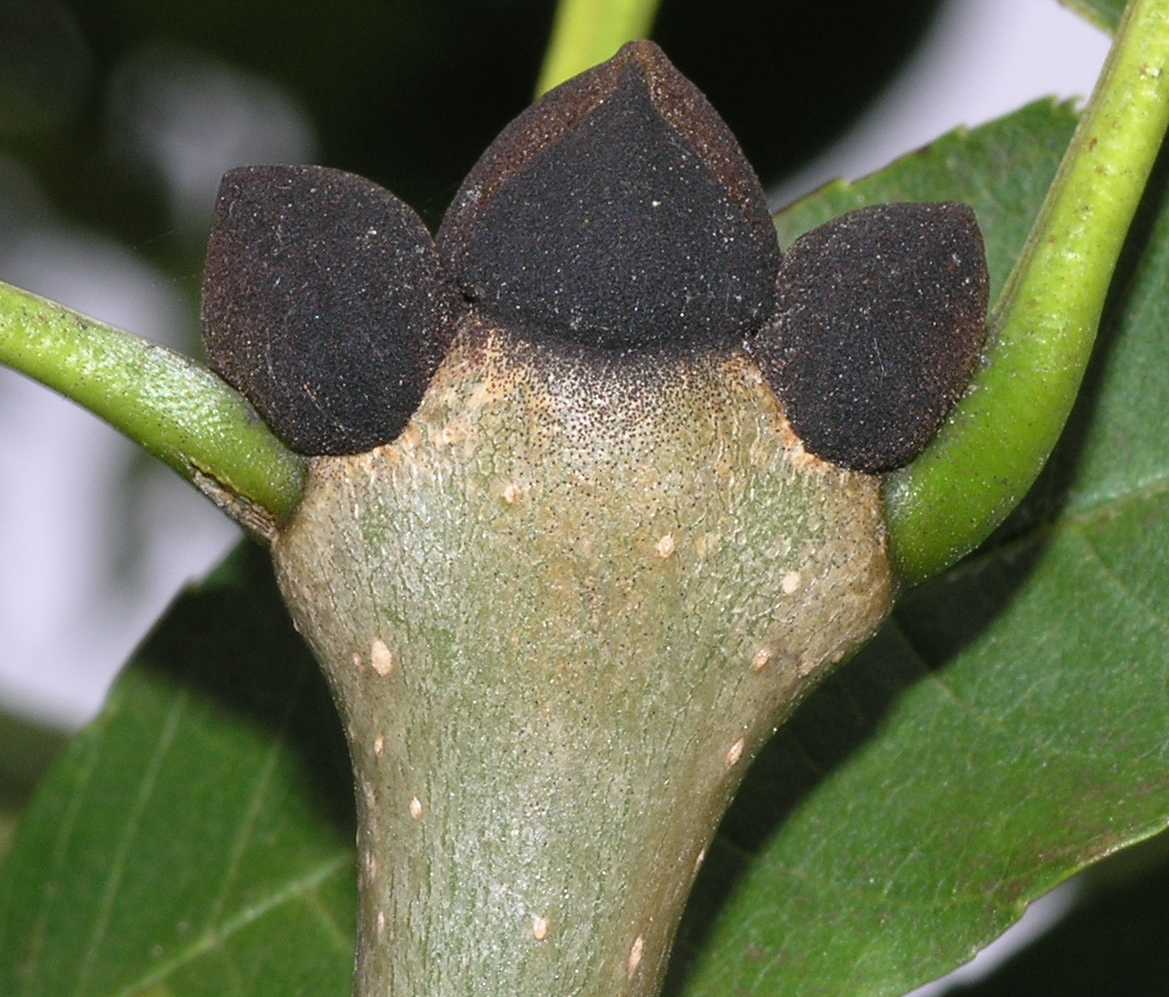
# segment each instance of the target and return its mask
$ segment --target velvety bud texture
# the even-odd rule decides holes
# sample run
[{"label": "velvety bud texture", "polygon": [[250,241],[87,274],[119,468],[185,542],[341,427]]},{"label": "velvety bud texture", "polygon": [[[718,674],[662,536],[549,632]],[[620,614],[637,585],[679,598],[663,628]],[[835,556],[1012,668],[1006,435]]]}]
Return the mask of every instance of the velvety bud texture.
[{"label": "velvety bud texture", "polygon": [[878,474],[909,463],[929,443],[976,368],[984,337],[987,281],[983,244],[972,211],[959,204],[894,204],[854,211],[803,236],[782,259],[760,185],[729,129],[698,90],[649,41],[627,45],[613,59],[552,91],[508,125],[469,173],[434,240],[408,206],[373,183],[340,171],[312,166],[248,166],[225,175],[217,204],[203,288],[203,334],[212,368],[243,393],[290,448],[308,455],[360,453],[396,439],[417,409],[431,379],[456,337],[499,328],[581,365],[626,363],[631,379],[645,378],[646,362],[668,368],[705,355],[746,351],[754,359],[808,452],[852,470]]},{"label": "velvety bud texture", "polygon": [[506,128],[468,176],[439,232],[439,249],[467,298],[492,320],[521,327],[528,336],[559,339],[601,349],[680,351],[732,345],[755,332],[773,313],[779,253],[763,192],[730,131],[703,96],[679,74],[654,45],[629,46],[615,60],[560,87]]},{"label": "velvety bud texture", "polygon": [[442,354],[457,311],[458,297],[444,282],[431,236],[413,210],[387,191],[358,176],[317,166],[255,166],[229,171],[221,183],[204,276],[202,318],[205,345],[211,367],[249,399],[276,434],[295,451],[306,454],[339,454],[365,451],[396,438],[414,412]]},{"label": "velvety bud texture", "polygon": [[779,275],[779,313],[775,324],[753,342],[752,351],[806,448],[824,459],[856,470],[881,473],[909,463],[929,442],[971,378],[983,344],[988,291],[984,246],[973,212],[963,204],[886,204],[850,212],[802,236],[785,256]]}]

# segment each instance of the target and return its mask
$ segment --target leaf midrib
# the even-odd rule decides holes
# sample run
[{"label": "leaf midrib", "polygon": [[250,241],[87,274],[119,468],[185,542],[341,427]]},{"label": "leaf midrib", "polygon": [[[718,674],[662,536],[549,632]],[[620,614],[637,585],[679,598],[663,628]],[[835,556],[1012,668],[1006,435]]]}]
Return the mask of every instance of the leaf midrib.
[{"label": "leaf midrib", "polygon": [[187,946],[173,957],[119,991],[119,997],[129,997],[161,982],[179,970],[222,945],[231,937],[288,902],[307,897],[338,872],[351,872],[353,861],[351,851],[339,848],[335,853],[302,875],[288,881],[282,889],[270,891],[264,899],[242,908],[233,916],[224,920],[218,927],[210,926]]}]

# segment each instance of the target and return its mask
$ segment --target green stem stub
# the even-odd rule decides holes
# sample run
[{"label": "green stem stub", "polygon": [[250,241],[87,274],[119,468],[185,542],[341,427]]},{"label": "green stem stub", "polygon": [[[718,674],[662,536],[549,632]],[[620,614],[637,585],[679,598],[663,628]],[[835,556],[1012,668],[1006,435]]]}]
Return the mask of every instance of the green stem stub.
[{"label": "green stem stub", "polygon": [[190,480],[238,522],[267,539],[295,508],[303,485],[304,463],[273,436],[245,400],[222,380],[189,359],[12,286],[0,283],[0,362],[47,385],[96,414]]},{"label": "green stem stub", "polygon": [[972,387],[932,444],[913,464],[887,478],[885,493],[893,557],[901,576],[912,584],[936,574],[985,539],[1017,504],[1035,480],[1058,439],[1076,397],[1088,361],[1115,264],[1169,122],[1169,1],[1135,0],[1129,5],[1109,60],[991,322],[990,349]]}]

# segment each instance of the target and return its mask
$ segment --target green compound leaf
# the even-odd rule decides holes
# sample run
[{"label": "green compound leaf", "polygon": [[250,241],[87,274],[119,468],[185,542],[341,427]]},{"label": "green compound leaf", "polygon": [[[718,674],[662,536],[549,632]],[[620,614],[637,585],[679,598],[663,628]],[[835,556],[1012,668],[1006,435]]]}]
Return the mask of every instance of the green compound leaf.
[{"label": "green compound leaf", "polygon": [[1110,32],[1115,32],[1128,0],[1059,0],[1063,5],[1085,17],[1090,22]]},{"label": "green compound leaf", "polygon": [[[1169,568],[1160,553],[1169,541],[1169,459],[1160,425],[1169,395],[1164,373],[1169,357],[1169,212],[1166,163],[1161,163],[1122,261],[1093,368],[1060,447],[1028,502],[985,549],[940,579],[909,594],[878,639],[815,695],[756,763],[729,815],[683,926],[670,994],[897,994],[950,970],[1010,925],[1031,901],[1086,865],[1169,825],[1169,696]],[[966,199],[984,221],[996,289],[1000,287],[1073,123],[1068,109],[1041,103],[963,137],[955,135],[855,186],[834,185],[777,220],[784,242],[833,213],[877,200],[909,198]]]},{"label": "green compound leaf", "polygon": [[[757,762],[709,855],[683,928],[669,994],[895,994],[955,966],[1015,919],[1027,902],[1087,863],[1163,828],[1169,819],[1166,634],[1169,629],[1169,570],[1159,552],[1169,545],[1169,460],[1157,426],[1169,402],[1169,338],[1169,213],[1162,170],[1136,229],[1101,336],[1101,351],[1067,435],[1030,502],[980,555],[910,596],[872,646],[819,691]],[[261,552],[248,547],[210,582],[181,599],[138,655],[100,720],[74,743],[43,785],[0,872],[0,993],[20,995],[347,993],[354,905],[350,783],[328,694],[286,623]],[[827,188],[778,219],[783,242],[837,212],[876,200],[954,198],[973,204],[986,230],[995,289],[1000,287],[1075,123],[1069,109],[1044,102],[965,135],[950,136],[860,184]]]},{"label": "green compound leaf", "polygon": [[182,597],[135,656],[98,720],[75,740],[49,775],[21,825],[0,876],[0,993],[7,995],[171,994],[176,995],[345,994],[351,970],[355,896],[348,764],[328,694],[313,662],[287,623],[264,554],[250,546],[238,550],[208,583]]}]

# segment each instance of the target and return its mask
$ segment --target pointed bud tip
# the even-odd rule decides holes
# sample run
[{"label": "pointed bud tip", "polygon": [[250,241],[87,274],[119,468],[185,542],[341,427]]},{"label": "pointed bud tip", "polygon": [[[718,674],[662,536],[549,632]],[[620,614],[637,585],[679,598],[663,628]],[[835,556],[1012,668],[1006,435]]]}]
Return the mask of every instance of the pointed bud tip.
[{"label": "pointed bud tip", "polygon": [[684,78],[653,42],[633,42],[607,62],[561,85],[506,127],[468,175],[437,236],[441,255],[465,294],[486,318],[520,331],[523,335],[606,350],[681,351],[730,346],[758,329],[774,312],[774,279],[780,256],[762,189],[729,129],[694,85]]}]

